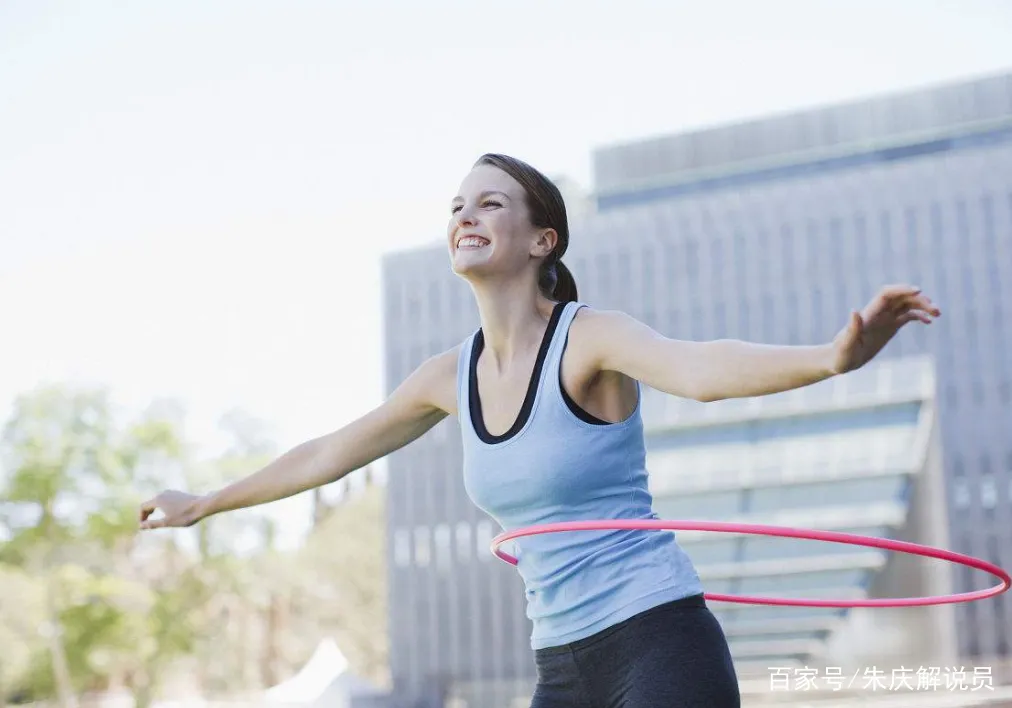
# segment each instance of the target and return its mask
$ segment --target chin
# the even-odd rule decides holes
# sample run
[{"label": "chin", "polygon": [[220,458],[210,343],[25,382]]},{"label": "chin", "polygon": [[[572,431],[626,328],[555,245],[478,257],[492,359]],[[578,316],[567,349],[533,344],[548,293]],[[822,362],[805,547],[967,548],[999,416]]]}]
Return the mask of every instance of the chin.
[{"label": "chin", "polygon": [[469,253],[463,253],[454,251],[450,255],[450,262],[452,271],[460,276],[471,275],[479,275],[489,271],[492,266],[489,262],[491,253],[487,254]]}]

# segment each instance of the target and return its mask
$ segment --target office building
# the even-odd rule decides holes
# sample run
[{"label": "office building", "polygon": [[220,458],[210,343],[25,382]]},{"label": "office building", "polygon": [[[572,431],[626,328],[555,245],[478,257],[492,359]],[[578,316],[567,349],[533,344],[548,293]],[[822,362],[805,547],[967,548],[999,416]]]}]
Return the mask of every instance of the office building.
[{"label": "office building", "polygon": [[[846,529],[940,545],[1012,568],[1012,75],[1004,75],[599,149],[594,155],[594,212],[572,224],[572,244],[567,259],[588,305],[625,310],[668,336],[689,339],[735,338],[774,344],[823,343],[885,283],[916,282],[940,304],[944,314],[934,325],[907,327],[870,368],[793,397],[693,406],[668,398],[644,408],[657,509],[665,517],[715,518]],[[448,420],[423,439],[393,455],[389,467],[391,646],[397,705],[522,706],[534,680],[522,586],[516,571],[486,550],[497,528],[470,503],[462,487],[457,422]],[[905,559],[762,539],[698,537],[678,534],[714,592],[898,594],[977,589],[992,584],[984,573],[958,569],[941,576]],[[444,245],[391,255],[384,266],[387,387],[392,389],[426,357],[458,344],[478,325],[469,289],[451,274]],[[845,654],[854,636],[887,637],[901,655],[913,635],[899,625],[868,627],[867,613],[792,613],[789,632],[780,608],[721,607],[721,617],[742,663],[826,661]],[[1008,595],[927,614],[932,641],[949,641],[965,664],[1009,656],[1012,608]]]}]

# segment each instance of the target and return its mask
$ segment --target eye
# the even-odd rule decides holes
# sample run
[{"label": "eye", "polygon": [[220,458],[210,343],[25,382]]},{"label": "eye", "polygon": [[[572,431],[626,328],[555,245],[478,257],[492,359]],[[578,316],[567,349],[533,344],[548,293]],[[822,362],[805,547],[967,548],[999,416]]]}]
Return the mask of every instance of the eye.
[{"label": "eye", "polygon": [[487,200],[481,205],[484,207],[502,207],[502,204],[500,202],[493,200]]},{"label": "eye", "polygon": [[453,205],[451,208],[451,214],[453,214],[459,211],[462,207],[461,205]]}]

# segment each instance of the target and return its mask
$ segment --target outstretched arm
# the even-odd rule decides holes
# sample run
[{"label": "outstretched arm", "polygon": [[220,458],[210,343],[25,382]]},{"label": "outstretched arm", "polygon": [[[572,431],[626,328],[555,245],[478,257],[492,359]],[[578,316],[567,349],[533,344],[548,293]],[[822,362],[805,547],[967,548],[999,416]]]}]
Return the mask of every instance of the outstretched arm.
[{"label": "outstretched arm", "polygon": [[[455,382],[456,352],[452,350],[427,360],[394,391],[384,403],[370,412],[336,431],[298,445],[250,476],[205,496],[198,496],[176,491],[166,491],[142,505],[140,512],[140,528],[147,529],[175,526],[189,526],[213,514],[277,501],[332,482],[406,445],[422,435],[455,409]],[[162,509],[165,518],[148,520],[155,509]]]},{"label": "outstretched arm", "polygon": [[860,313],[853,312],[848,322],[831,343],[812,346],[777,346],[730,340],[696,342],[666,338],[637,320],[618,312],[593,312],[585,319],[584,328],[599,370],[620,372],[653,388],[670,394],[701,401],[760,396],[802,387],[860,367],[872,359],[905,324],[916,320],[928,324],[942,313],[917,287],[892,286],[883,289]]}]

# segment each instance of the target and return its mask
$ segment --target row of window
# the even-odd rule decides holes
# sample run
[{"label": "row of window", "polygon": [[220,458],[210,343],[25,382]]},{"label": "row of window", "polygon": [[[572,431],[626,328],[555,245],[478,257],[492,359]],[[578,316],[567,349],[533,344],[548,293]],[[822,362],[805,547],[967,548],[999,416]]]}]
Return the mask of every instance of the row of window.
[{"label": "row of window", "polygon": [[425,526],[417,526],[411,529],[400,528],[395,530],[393,536],[393,559],[396,567],[406,567],[413,564],[418,567],[427,567],[433,565],[439,569],[449,569],[454,562],[468,562],[476,557],[483,562],[495,559],[489,548],[496,532],[493,523],[488,520],[482,520],[473,525],[468,522],[460,522],[453,526],[446,524],[439,524],[432,528]]},{"label": "row of window", "polygon": [[[868,282],[866,287],[841,283],[831,292],[818,287],[772,291],[765,288],[757,292],[747,292],[738,284],[739,296],[731,300],[721,300],[727,294],[695,289],[678,298],[648,291],[644,283],[642,297],[632,298],[629,286],[632,280],[622,283],[621,298],[596,277],[579,280],[582,298],[604,307],[615,306],[649,321],[651,325],[670,334],[693,338],[734,336],[742,338],[771,340],[782,335],[799,339],[802,327],[835,327],[837,319],[860,300],[870,296],[880,284]],[[963,305],[978,308],[980,313],[968,309],[958,321],[938,323],[945,330],[954,329],[946,338],[954,336],[969,340],[964,346],[975,344],[983,329],[988,330],[987,337],[996,340],[1004,337],[1010,313],[1003,306],[999,288],[993,285],[987,292],[965,297]],[[438,341],[455,341],[469,333],[476,320],[470,293],[465,293],[458,303],[453,303],[449,320],[457,325],[452,332],[446,330],[447,319],[440,317],[437,304],[428,303],[430,324],[436,324],[442,331]],[[951,311],[953,307],[964,310],[939,277],[906,275],[907,279],[915,280]],[[393,321],[398,323],[398,337],[402,327],[418,335],[431,336],[433,330],[423,325],[419,301],[413,297],[406,317],[395,316]],[[916,329],[913,335],[920,349],[927,341],[925,330]],[[783,317],[772,317],[782,307],[784,311]],[[970,280],[981,281],[976,272]],[[991,263],[988,268],[996,269],[998,265]],[[657,314],[664,311],[663,322]],[[996,271],[991,279],[999,279]]]},{"label": "row of window", "polygon": [[953,506],[957,509],[967,509],[976,501],[979,508],[987,510],[993,509],[1000,503],[1002,494],[1002,487],[1005,488],[1007,504],[1012,505],[1012,475],[1004,479],[998,479],[992,472],[979,476],[975,484],[965,477],[954,477],[952,484],[952,498]]},{"label": "row of window", "polygon": [[[816,146],[823,149],[832,144],[877,142],[883,136],[877,129],[865,133],[863,119],[876,111],[865,111],[863,115],[839,116],[835,126],[819,115],[820,125],[804,123],[799,120],[777,119],[778,126],[773,130],[769,121],[732,127],[733,135],[720,130],[622,147],[596,162],[598,184],[604,191],[597,201],[600,209],[610,211],[651,202],[670,201],[680,197],[744,192],[776,187],[794,180],[803,180],[807,186],[829,183],[839,187],[853,181],[856,174],[868,181],[881,181],[887,173],[884,167],[893,167],[902,160],[909,169],[923,171],[965,156],[972,149],[1000,147],[1012,138],[1009,128],[1002,127],[946,139],[934,139],[871,150],[846,151],[835,155],[810,156],[808,160],[780,162],[786,154],[798,155]],[[701,169],[720,173],[704,178],[671,183],[663,180],[654,187],[642,188],[642,181],[654,182],[670,174]],[[756,161],[772,163],[762,168],[721,170],[716,167]],[[980,119],[978,113],[947,116],[947,120],[962,123]],[[814,136],[824,131],[823,137],[802,147],[796,142],[799,135]],[[775,139],[779,135],[790,135],[790,143]],[[949,99],[955,105],[967,105],[967,100]],[[749,146],[748,155],[731,147]],[[1003,99],[995,96],[992,102],[998,106]],[[923,122],[917,121],[919,131],[924,129]],[[995,113],[1005,115],[1002,105]],[[916,162],[906,161],[914,157],[922,158]],[[935,125],[946,125],[945,118]]]},{"label": "row of window", "polygon": [[[871,220],[859,211],[845,219],[834,217],[818,221],[809,218],[804,225],[783,223],[776,238],[786,270],[793,273],[799,265],[809,272],[855,264],[909,262],[917,270],[916,256],[925,249],[933,260],[945,255],[943,268],[929,268],[932,272],[910,272],[949,306],[961,299],[969,303],[980,302],[983,288],[1000,302],[1000,260],[993,257],[1002,250],[997,240],[1012,211],[1012,194],[1001,197],[986,193],[970,203],[960,198],[951,203],[905,208],[901,216],[886,208]],[[769,242],[772,229],[750,223],[750,234],[732,226],[732,238],[721,234],[722,219],[705,219],[703,226],[673,214],[651,227],[665,241],[659,245],[639,243],[637,249],[575,256],[572,266],[583,291],[608,299],[630,294],[629,284],[639,280],[644,302],[655,301],[655,283],[696,292],[702,276],[723,291],[728,283],[742,290],[754,290],[758,280],[783,285],[783,271],[762,267],[776,250]],[[471,307],[470,289],[451,275],[441,273],[438,280],[414,284],[406,280],[388,289],[388,319],[410,323],[456,321],[462,307]],[[863,294],[875,286],[866,267],[858,274]],[[869,252],[866,242],[870,233],[880,245],[880,253]],[[805,290],[805,301],[822,300],[820,289]],[[841,282],[835,288],[836,300],[849,302]],[[904,230],[904,238],[894,244],[894,222]],[[726,251],[730,251],[734,267],[724,262]],[[653,269],[660,264],[660,273],[668,277],[657,278]],[[816,236],[826,236],[815,244]]]},{"label": "row of window", "polygon": [[[456,563],[469,562],[476,558],[484,562],[492,561],[494,557],[490,550],[491,542],[497,532],[495,525],[489,520],[482,520],[474,524],[464,521],[454,524],[439,524],[433,527],[421,525],[411,528],[397,528],[393,535],[393,560],[396,567],[414,566],[424,568],[432,565],[441,570],[448,570]],[[956,477],[953,482],[953,503],[956,509],[965,509],[971,505],[975,493],[981,509],[993,509],[999,502],[1003,487],[1008,503],[1012,504],[1012,478],[1000,480],[993,474],[987,474],[980,477],[975,486],[965,477]],[[881,484],[892,484],[892,480],[883,480]],[[667,500],[660,499],[658,505],[663,505]],[[800,552],[808,552],[804,546]]]}]

